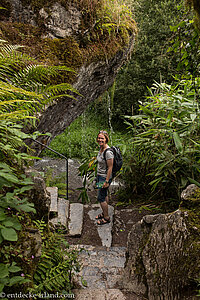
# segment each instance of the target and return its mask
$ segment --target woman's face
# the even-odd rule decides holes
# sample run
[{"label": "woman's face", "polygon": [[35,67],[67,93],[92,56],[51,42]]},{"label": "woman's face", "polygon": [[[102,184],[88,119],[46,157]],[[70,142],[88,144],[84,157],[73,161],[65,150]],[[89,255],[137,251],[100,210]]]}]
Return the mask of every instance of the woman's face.
[{"label": "woman's face", "polygon": [[98,133],[97,139],[97,143],[98,143],[100,147],[106,145],[106,139],[104,135],[100,133],[99,135]]}]

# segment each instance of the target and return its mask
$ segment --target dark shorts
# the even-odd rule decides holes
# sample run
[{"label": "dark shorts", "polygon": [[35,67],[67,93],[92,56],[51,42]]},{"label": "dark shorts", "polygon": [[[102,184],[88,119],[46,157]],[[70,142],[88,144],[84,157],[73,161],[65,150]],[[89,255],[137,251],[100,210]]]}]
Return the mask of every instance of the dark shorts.
[{"label": "dark shorts", "polygon": [[[109,187],[105,188],[98,188],[97,198],[99,202],[103,202],[107,201],[105,199],[108,193],[108,191]],[[101,182],[105,182],[105,179],[107,179],[99,175],[97,175],[97,183]],[[109,186],[111,183],[112,179],[109,180]]]}]

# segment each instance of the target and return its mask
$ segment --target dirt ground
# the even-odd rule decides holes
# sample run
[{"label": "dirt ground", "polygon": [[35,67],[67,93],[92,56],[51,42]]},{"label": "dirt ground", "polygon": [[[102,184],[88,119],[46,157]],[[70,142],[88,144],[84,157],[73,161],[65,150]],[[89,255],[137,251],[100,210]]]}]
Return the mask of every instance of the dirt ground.
[{"label": "dirt ground", "polygon": [[[128,205],[125,207],[121,206],[117,206],[119,199],[114,195],[110,195],[109,204],[113,206],[115,210],[114,218],[113,223],[112,242],[112,246],[126,247],[127,243],[127,237],[129,232],[134,224],[141,220],[143,216],[150,213],[149,211],[145,210],[140,211],[140,205],[136,206],[137,205]],[[90,203],[86,203],[90,206],[84,209],[83,231],[81,237],[67,237],[67,241],[71,244],[81,244],[86,245],[101,246],[101,241],[98,234],[97,230],[97,226],[94,226],[94,222],[90,218],[88,214],[89,210],[91,210],[90,205],[97,204],[97,191],[92,191],[88,193],[90,199]],[[77,196],[77,191],[73,191],[69,197],[71,202],[77,202],[78,197]],[[150,214],[154,213],[152,210]]]},{"label": "dirt ground", "polygon": [[[126,247],[127,243],[127,237],[133,225],[134,224],[141,220],[144,215],[149,214],[149,212],[145,211],[139,212],[139,208],[133,208],[127,208],[115,208],[115,212],[113,226],[113,233],[112,246]],[[89,207],[84,209],[83,229],[81,237],[67,237],[67,241],[71,244],[79,244],[86,245],[101,246],[101,241],[98,234],[97,230],[97,226],[94,226],[94,222],[89,217],[88,213],[91,208]]]}]

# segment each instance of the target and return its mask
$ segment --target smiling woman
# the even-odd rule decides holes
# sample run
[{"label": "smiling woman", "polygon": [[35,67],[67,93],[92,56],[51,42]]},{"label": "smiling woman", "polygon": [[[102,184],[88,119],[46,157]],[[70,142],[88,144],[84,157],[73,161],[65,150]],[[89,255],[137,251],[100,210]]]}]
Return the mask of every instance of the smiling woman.
[{"label": "smiling woman", "polygon": [[[107,196],[109,186],[110,186],[112,179],[112,174],[114,155],[112,151],[109,151],[109,144],[108,146],[109,138],[108,133],[105,131],[99,131],[98,135],[97,136],[97,143],[99,144],[100,148],[97,158],[98,165],[97,166],[97,179],[98,197],[97,197],[102,209],[102,213],[100,214],[96,217],[98,226],[99,225],[103,225],[107,223],[110,223],[110,218],[108,214],[108,194]],[[106,150],[105,155],[105,159],[104,156],[104,151]]]}]

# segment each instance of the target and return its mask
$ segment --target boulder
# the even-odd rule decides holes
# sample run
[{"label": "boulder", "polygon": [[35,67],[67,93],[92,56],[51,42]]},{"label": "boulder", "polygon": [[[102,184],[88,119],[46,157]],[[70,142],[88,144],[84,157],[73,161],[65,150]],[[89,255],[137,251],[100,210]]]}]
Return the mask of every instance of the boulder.
[{"label": "boulder", "polygon": [[134,225],[128,237],[127,258],[124,275],[122,281],[122,287],[128,290],[153,300],[159,299],[160,300],[169,299],[167,300],[183,299],[184,291],[188,290],[198,279],[200,275],[200,244],[199,240],[200,226],[200,189],[193,185],[187,188],[182,194],[182,201],[179,209],[171,213],[145,216],[141,221]]}]

